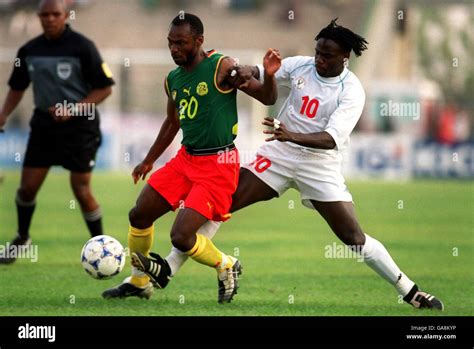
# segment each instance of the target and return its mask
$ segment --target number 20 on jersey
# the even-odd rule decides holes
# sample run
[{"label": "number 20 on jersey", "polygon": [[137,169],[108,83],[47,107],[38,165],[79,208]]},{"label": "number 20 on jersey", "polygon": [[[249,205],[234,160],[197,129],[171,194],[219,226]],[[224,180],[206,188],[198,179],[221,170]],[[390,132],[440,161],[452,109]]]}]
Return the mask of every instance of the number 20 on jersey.
[{"label": "number 20 on jersey", "polygon": [[186,115],[189,119],[193,119],[196,116],[198,109],[199,104],[197,100],[194,96],[191,96],[189,102],[185,99],[184,98],[179,101],[179,119],[181,120],[186,118]]}]

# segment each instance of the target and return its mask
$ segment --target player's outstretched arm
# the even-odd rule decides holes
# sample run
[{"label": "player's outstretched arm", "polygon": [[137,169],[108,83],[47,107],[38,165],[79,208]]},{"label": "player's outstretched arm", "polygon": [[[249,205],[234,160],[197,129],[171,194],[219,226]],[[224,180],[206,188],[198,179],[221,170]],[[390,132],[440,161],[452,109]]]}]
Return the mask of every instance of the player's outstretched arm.
[{"label": "player's outstretched arm", "polygon": [[256,66],[241,65],[237,65],[231,70],[231,74],[228,78],[230,85],[235,86],[240,89],[246,87],[249,81],[253,78],[260,80],[260,69]]},{"label": "player's outstretched arm", "polygon": [[24,91],[22,91],[10,89],[6,97],[2,108],[0,111],[0,130],[2,130],[6,123],[8,117],[11,113],[17,106],[20,102],[23,97],[24,93]]},{"label": "player's outstretched arm", "polygon": [[[221,72],[225,74],[224,79],[224,84],[237,88],[266,105],[273,105],[276,101],[278,96],[277,83],[274,76],[280,67],[281,65],[281,58],[279,52],[273,49],[269,49],[266,54],[263,61],[264,69],[264,82],[262,83],[255,78],[255,71],[252,69],[249,70],[237,65],[233,59],[229,58],[223,60],[221,67]],[[246,70],[252,73],[245,74]]]},{"label": "player's outstretched arm", "polygon": [[264,130],[262,133],[272,135],[271,137],[266,139],[267,142],[276,140],[284,142],[290,142],[311,148],[324,149],[332,149],[336,147],[336,143],[333,138],[329,133],[324,131],[308,134],[297,133],[289,131],[284,124],[271,117],[266,117],[262,123],[263,125],[272,127],[272,129]]},{"label": "player's outstretched arm", "polygon": [[160,157],[173,140],[178,132],[180,127],[177,110],[176,109],[175,104],[171,96],[169,95],[167,105],[167,117],[162,125],[158,135],[145,158],[141,163],[136,166],[132,173],[132,175],[135,185],[140,178],[144,180],[147,174],[152,170],[154,162]]}]

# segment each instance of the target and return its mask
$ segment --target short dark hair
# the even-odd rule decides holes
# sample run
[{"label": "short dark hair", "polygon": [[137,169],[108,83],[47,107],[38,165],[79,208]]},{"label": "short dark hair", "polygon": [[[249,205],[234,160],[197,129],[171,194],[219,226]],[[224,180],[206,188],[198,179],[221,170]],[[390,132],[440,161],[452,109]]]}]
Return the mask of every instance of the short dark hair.
[{"label": "short dark hair", "polygon": [[180,26],[185,24],[189,24],[192,31],[194,35],[203,35],[204,31],[203,24],[199,17],[195,15],[188,13],[184,13],[182,12],[172,20],[171,25]]},{"label": "short dark hair", "polygon": [[[65,0],[57,0],[54,2],[60,3],[63,7],[65,12],[67,13],[69,8],[69,6]],[[48,0],[40,0],[38,5],[38,9],[39,11],[42,7]]]},{"label": "short dark hair", "polygon": [[316,37],[315,40],[319,40],[320,38],[329,39],[334,41],[346,52],[354,51],[356,56],[360,56],[365,49],[366,51],[368,42],[361,36],[342,26],[339,26],[336,22],[338,18],[332,20],[330,24],[326,27],[322,29]]}]

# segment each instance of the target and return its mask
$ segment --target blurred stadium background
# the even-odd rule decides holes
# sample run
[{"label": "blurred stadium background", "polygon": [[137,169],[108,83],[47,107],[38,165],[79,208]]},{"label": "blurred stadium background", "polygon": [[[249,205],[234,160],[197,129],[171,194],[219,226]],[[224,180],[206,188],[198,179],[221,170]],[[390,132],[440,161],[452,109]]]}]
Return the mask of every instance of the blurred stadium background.
[{"label": "blurred stadium background", "polygon": [[[279,47],[283,56],[314,55],[314,36],[335,17],[344,25],[367,38],[370,48],[359,58],[352,57],[350,67],[362,81],[367,97],[365,109],[351,140],[345,171],[364,228],[385,243],[403,270],[446,302],[448,315],[474,315],[474,239],[474,129],[474,13],[472,1],[413,0],[409,1],[387,0],[198,0],[68,0],[73,6],[70,22],[72,26],[92,39],[113,71],[116,84],[113,95],[100,107],[104,141],[99,153],[94,188],[103,209],[106,232],[126,242],[127,214],[141,187],[132,186],[129,173],[149,149],[165,116],[164,77],[174,66],[168,51],[166,37],[170,21],[181,9],[201,16],[205,27],[205,49],[212,48],[239,59],[242,64],[259,64],[267,47]],[[80,269],[79,252],[88,235],[78,210],[71,211],[74,201],[63,169],[56,169],[46,181],[32,225],[33,240],[41,249],[39,264],[22,261],[0,270],[2,283],[10,286],[0,288],[0,315],[367,315],[414,315],[411,307],[399,305],[395,292],[369,269],[351,260],[331,260],[324,257],[324,248],[337,240],[323,221],[312,212],[300,207],[295,191],[288,193],[285,198],[249,208],[230,220],[216,237],[224,251],[234,251],[238,245],[246,270],[242,291],[231,307],[217,308],[215,304],[215,275],[195,263],[188,263],[183,270],[185,277],[177,278],[157,297],[159,308],[139,300],[111,303],[104,302],[99,296],[104,289],[117,283],[118,279],[102,282],[93,281]],[[0,188],[0,241],[10,240],[15,229],[14,198],[27,139],[33,101],[30,89],[0,137],[0,170],[6,177]],[[0,100],[5,97],[13,60],[20,45],[42,32],[35,11],[37,1],[0,0]],[[287,91],[283,90],[277,106],[268,109],[240,93],[238,145],[245,163],[264,140],[260,120],[267,114],[275,115]],[[161,221],[154,249],[165,255],[170,245],[167,230],[174,216],[169,214]],[[174,154],[179,145],[179,136],[157,165],[161,165]],[[185,296],[190,308],[176,305]],[[290,296],[295,296],[295,303],[289,303]]]},{"label": "blurred stadium background", "polygon": [[[73,7],[70,23],[72,27],[92,38],[111,67],[117,84],[112,95],[101,107],[104,142],[98,158],[98,168],[106,170],[128,170],[142,158],[155,137],[165,114],[164,77],[174,66],[167,49],[166,36],[170,20],[181,10],[198,14],[203,20],[205,27],[205,49],[213,48],[238,59],[244,64],[259,64],[267,47],[278,47],[284,56],[314,54],[314,35],[333,18],[339,17],[339,23],[352,29],[366,37],[370,43],[369,48],[360,58],[351,57],[350,67],[359,77],[365,87],[367,98],[365,110],[354,134],[345,172],[348,178],[378,177],[387,178],[435,177],[474,178],[474,98],[474,65],[472,59],[474,53],[473,6],[471,1],[416,0],[412,1],[384,0],[327,1],[297,0],[266,1],[262,0],[204,0],[200,1],[140,0],[67,0]],[[1,0],[0,8],[0,96],[5,96],[13,60],[20,45],[42,32],[35,13],[37,0]],[[32,102],[31,89],[10,119],[0,150],[0,168],[19,168],[25,147]],[[241,94],[239,98],[240,129],[238,142],[245,162],[263,140],[259,121],[268,113],[277,113],[278,105],[269,109]],[[166,161],[179,145],[178,140],[161,161]],[[286,92],[282,89],[280,103]]]}]

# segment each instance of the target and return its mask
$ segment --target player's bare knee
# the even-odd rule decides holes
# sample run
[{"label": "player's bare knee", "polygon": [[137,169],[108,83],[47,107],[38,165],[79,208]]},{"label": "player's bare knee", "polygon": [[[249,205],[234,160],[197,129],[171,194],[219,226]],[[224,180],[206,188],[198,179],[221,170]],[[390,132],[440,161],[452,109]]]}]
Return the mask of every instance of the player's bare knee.
[{"label": "player's bare knee", "polygon": [[135,208],[136,207],[132,208],[129,212],[128,216],[130,225],[133,226],[134,226],[133,224],[135,220],[135,211],[134,213]]},{"label": "player's bare knee", "polygon": [[351,245],[356,246],[363,246],[365,242],[365,236],[361,233],[357,233],[353,235],[352,234],[351,241]]},{"label": "player's bare knee", "polygon": [[36,195],[37,191],[30,187],[26,186],[23,186],[18,189],[17,194],[20,199],[25,202],[31,202],[35,200]]},{"label": "player's bare knee", "polygon": [[89,196],[90,196],[90,190],[88,186],[78,185],[72,187],[73,191],[75,196],[78,200],[83,201]]},{"label": "player's bare knee", "polygon": [[129,212],[129,222],[131,226],[139,228],[137,226],[139,222],[139,215],[137,211],[136,207],[133,207]]},{"label": "player's bare knee", "polygon": [[357,226],[352,226],[354,227],[349,227],[345,229],[339,234],[338,235],[343,243],[350,246],[360,246],[364,245],[365,241],[365,237],[361,229]]},{"label": "player's bare knee", "polygon": [[151,220],[142,212],[135,206],[129,212],[129,222],[132,227],[139,229],[145,229],[149,227],[153,224],[153,220]]},{"label": "player's bare knee", "polygon": [[129,212],[129,222],[131,226],[139,229],[143,229],[148,228],[142,223],[144,223],[142,218],[139,212],[136,207],[133,207]]},{"label": "player's bare knee", "polygon": [[179,230],[173,229],[171,232],[171,241],[173,246],[178,249],[182,251],[188,251],[192,249],[192,244],[189,237],[181,231]]}]

